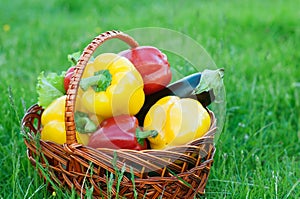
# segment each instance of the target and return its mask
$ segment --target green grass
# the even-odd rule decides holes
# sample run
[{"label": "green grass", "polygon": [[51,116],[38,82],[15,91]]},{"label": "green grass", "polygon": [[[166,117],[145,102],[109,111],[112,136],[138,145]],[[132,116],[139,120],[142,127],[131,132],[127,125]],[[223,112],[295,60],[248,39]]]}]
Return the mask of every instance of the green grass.
[{"label": "green grass", "polygon": [[[75,198],[75,194],[57,193],[55,197],[47,189],[26,157],[26,150],[20,131],[20,121],[26,109],[38,99],[35,91],[36,77],[42,70],[58,72],[66,69],[69,65],[66,58],[67,54],[83,49],[94,36],[101,32],[113,29],[126,30],[142,27],[160,27],[169,28],[187,34],[201,44],[213,58],[218,67],[225,67],[225,78],[227,109],[226,122],[220,138],[216,144],[217,150],[214,163],[206,189],[206,198],[300,198],[300,89],[299,85],[300,79],[300,13],[298,8],[299,0],[240,1],[236,0],[228,1],[215,0],[211,1],[170,1],[149,3],[148,1],[119,1],[112,3],[108,1],[99,2],[95,0],[84,2],[78,0],[70,1],[65,0],[47,1],[2,0],[0,7],[0,74],[2,95],[0,97],[1,110],[0,137],[0,161],[1,169],[0,198]],[[10,31],[3,31],[8,24]]]}]

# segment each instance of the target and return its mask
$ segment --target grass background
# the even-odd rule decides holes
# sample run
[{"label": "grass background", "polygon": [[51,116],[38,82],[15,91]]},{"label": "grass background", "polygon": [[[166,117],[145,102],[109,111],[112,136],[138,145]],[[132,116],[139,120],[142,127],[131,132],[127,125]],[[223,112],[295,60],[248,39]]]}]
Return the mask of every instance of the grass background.
[{"label": "grass background", "polygon": [[[83,49],[90,40],[99,33],[113,29],[126,30],[134,28],[154,26],[168,28],[187,34],[201,44],[209,53],[219,67],[224,67],[226,72],[225,81],[227,100],[227,113],[225,126],[217,145],[215,161],[206,190],[206,198],[300,198],[300,192],[300,88],[299,84],[300,80],[300,12],[298,8],[299,0],[279,0],[269,1],[249,0],[241,1],[237,0],[225,1],[220,0],[204,1],[145,1],[103,1],[57,0],[50,1],[26,0],[2,0],[0,7],[0,91],[1,116],[0,131],[0,198],[61,198],[67,195],[51,195],[39,178],[34,169],[26,158],[26,150],[20,132],[20,121],[26,109],[37,100],[35,89],[37,75],[43,70],[58,72],[68,67],[67,54]],[[66,196],[75,198],[74,195]]]}]

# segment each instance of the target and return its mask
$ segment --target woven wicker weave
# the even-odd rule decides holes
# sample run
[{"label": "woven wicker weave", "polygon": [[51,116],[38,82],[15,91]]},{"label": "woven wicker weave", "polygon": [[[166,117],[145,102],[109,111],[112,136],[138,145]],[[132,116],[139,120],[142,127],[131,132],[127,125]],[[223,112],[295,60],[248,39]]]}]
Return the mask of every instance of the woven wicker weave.
[{"label": "woven wicker weave", "polygon": [[[29,159],[33,165],[40,164],[39,170],[46,168],[47,173],[39,172],[45,179],[49,177],[58,185],[62,187],[75,188],[79,195],[84,196],[86,192],[86,187],[90,186],[94,186],[93,196],[96,198],[120,197],[131,198],[135,197],[134,193],[137,193],[137,198],[193,198],[197,194],[203,194],[213,160],[215,150],[214,143],[214,134],[216,130],[216,120],[213,113],[209,111],[212,123],[210,129],[204,136],[185,145],[173,147],[166,150],[144,150],[140,151],[120,149],[116,150],[104,148],[96,149],[90,148],[77,143],[74,119],[74,113],[76,96],[80,79],[86,65],[94,51],[105,41],[113,38],[117,38],[122,40],[132,47],[139,46],[136,41],[124,33],[117,31],[109,31],[98,36],[86,47],[78,62],[68,90],[66,102],[65,122],[67,139],[66,143],[62,145],[47,141],[39,140],[38,136],[41,130],[41,115],[43,110],[39,105],[34,105],[29,108],[22,121],[22,126],[26,134],[24,141],[27,147],[27,154]],[[106,186],[111,172],[116,176],[123,168],[124,174],[117,190],[117,180],[113,180],[113,185],[109,194]],[[134,173],[134,184],[132,179]]]}]

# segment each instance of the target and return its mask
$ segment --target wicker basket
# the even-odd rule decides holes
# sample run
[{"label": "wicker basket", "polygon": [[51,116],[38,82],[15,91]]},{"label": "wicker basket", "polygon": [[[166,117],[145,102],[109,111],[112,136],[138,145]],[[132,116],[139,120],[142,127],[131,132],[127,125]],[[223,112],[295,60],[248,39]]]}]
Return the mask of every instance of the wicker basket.
[{"label": "wicker basket", "polygon": [[[98,36],[85,48],[78,62],[68,90],[65,111],[66,143],[62,145],[38,139],[41,128],[41,115],[43,110],[39,105],[34,105],[29,108],[22,121],[22,127],[26,134],[24,141],[27,147],[27,155],[32,164],[35,165],[41,175],[46,179],[50,177],[53,182],[62,187],[75,188],[78,194],[82,197],[86,194],[86,188],[93,185],[93,197],[98,198],[120,197],[131,198],[193,198],[198,194],[204,194],[204,190],[208,179],[210,169],[212,165],[215,150],[214,143],[214,134],[216,131],[216,120],[213,113],[209,111],[212,123],[208,132],[201,138],[195,140],[185,145],[175,147],[165,150],[144,150],[140,151],[120,149],[116,150],[104,148],[94,149],[77,143],[74,119],[74,113],[76,96],[80,79],[85,67],[94,51],[105,41],[114,38],[120,39],[132,47],[138,46],[137,42],[129,36],[119,31],[109,31]],[[116,178],[112,178],[112,187],[108,190],[107,182],[112,172],[116,176],[120,175],[121,170],[124,172],[120,181],[118,183]]]}]

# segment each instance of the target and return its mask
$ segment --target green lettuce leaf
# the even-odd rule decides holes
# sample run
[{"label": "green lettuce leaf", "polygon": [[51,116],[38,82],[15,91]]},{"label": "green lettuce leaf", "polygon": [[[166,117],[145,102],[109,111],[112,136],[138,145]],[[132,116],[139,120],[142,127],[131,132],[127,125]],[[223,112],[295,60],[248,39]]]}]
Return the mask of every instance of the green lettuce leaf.
[{"label": "green lettuce leaf", "polygon": [[44,72],[41,72],[38,78],[37,86],[36,87],[38,95],[38,105],[43,107],[44,108],[45,108],[53,101],[61,96],[65,95],[64,82],[64,78],[65,72],[61,73],[60,75],[55,73],[49,73],[45,76]]}]

